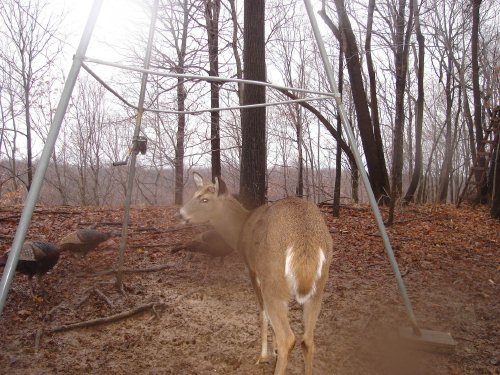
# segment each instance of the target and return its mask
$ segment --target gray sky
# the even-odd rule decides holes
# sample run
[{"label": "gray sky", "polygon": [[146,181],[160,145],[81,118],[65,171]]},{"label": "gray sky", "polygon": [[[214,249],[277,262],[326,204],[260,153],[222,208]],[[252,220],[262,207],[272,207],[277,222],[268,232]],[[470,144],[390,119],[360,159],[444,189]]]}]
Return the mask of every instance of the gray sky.
[{"label": "gray sky", "polygon": [[[138,35],[143,35],[146,39],[148,29],[149,15],[142,5],[142,0],[104,0],[87,54],[90,57],[114,61],[121,61],[124,55],[123,50],[127,48],[137,39]],[[62,33],[66,38],[65,58],[68,59],[68,68],[71,63],[70,59],[75,52],[92,5],[94,0],[49,0],[50,11],[56,14],[64,12],[65,16],[62,26]]]}]

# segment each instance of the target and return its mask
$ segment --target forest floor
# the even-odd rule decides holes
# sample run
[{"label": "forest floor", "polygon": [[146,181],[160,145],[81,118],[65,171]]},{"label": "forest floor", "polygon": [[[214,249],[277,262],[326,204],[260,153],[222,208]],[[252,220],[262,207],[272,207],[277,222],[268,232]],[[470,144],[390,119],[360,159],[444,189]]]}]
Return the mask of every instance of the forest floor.
[{"label": "forest floor", "polygon": [[[222,264],[217,261],[210,263],[206,255],[182,252],[172,253],[173,247],[190,239],[200,228],[182,228],[174,218],[175,208],[132,208],[125,262],[126,269],[146,269],[163,264],[164,269],[124,274],[125,296],[114,287],[114,274],[101,274],[115,266],[120,240],[110,240],[88,255],[87,262],[63,252],[57,266],[45,277],[47,297],[31,297],[26,276],[16,274],[0,323],[0,374],[272,374],[274,363],[255,365],[260,349],[258,307],[243,261],[235,251]],[[397,215],[395,225],[387,229],[421,328],[450,332],[458,344],[452,350],[418,349],[404,345],[397,338],[398,326],[408,326],[408,320],[371,211],[365,206],[342,207],[340,218],[333,218],[326,207],[323,211],[334,240],[334,257],[315,336],[316,352],[314,364],[315,374],[355,375],[362,374],[500,374],[500,223],[489,218],[484,208],[441,206],[405,206]],[[58,207],[37,207],[27,238],[56,242],[70,230],[97,225],[97,229],[116,230],[120,228],[123,213],[118,209]],[[290,305],[290,321],[298,339],[289,361],[287,374],[303,374],[303,364],[300,346],[302,327],[300,306],[293,301]],[[10,247],[20,215],[20,207],[0,207],[0,252]],[[51,330],[68,324],[106,317],[133,310],[145,305],[144,311],[114,322],[57,332]]]}]

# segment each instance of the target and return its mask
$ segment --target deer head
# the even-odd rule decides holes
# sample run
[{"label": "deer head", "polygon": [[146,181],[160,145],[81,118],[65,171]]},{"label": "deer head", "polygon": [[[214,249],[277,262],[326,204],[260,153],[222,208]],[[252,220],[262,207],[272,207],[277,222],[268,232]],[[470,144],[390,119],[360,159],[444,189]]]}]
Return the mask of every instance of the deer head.
[{"label": "deer head", "polygon": [[220,211],[224,199],[229,196],[226,185],[223,180],[216,177],[215,179],[215,183],[205,181],[202,176],[195,172],[194,171],[193,176],[197,189],[193,196],[180,210],[181,217],[187,222],[197,224],[202,224],[206,223],[211,224],[211,219],[213,219],[215,213]]}]

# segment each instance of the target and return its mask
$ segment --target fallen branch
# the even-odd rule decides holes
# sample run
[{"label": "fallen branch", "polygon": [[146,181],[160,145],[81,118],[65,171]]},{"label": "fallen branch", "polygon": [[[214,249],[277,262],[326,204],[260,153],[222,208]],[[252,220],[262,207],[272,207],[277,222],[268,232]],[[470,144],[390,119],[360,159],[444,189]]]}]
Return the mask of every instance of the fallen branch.
[{"label": "fallen branch", "polygon": [[[145,268],[136,269],[132,269],[126,268],[121,270],[122,273],[136,273],[153,272],[162,270],[173,266],[172,262],[167,264],[163,264]],[[105,275],[114,274],[118,273],[118,270],[112,269],[113,270],[108,270],[95,273],[88,276],[95,277]]]},{"label": "fallen branch", "polygon": [[76,304],[76,308],[80,308],[90,297],[91,295],[91,291],[90,291]]},{"label": "fallen branch", "polygon": [[32,212],[35,214],[48,214],[67,215],[73,215],[79,210],[71,209],[67,209],[62,210],[54,209],[45,209],[37,208]]},{"label": "fallen branch", "polygon": [[38,328],[35,335],[35,353],[39,353],[38,352],[40,345],[41,338],[43,334],[43,330],[42,328]]},{"label": "fallen branch", "polygon": [[206,225],[204,224],[199,224],[195,225],[184,225],[176,227],[163,230],[160,230],[157,232],[162,233],[173,232],[183,230],[187,230],[202,227],[206,227]]},{"label": "fallen branch", "polygon": [[105,226],[122,226],[122,223],[120,222],[110,222],[106,221],[100,222],[96,224],[95,222],[86,222],[80,221],[78,224],[81,226],[100,226],[98,227]]},{"label": "fallen branch", "polygon": [[55,311],[63,307],[64,303],[64,301],[60,303],[54,307],[50,310],[49,311],[47,314],[47,316],[51,316]]},{"label": "fallen branch", "polygon": [[94,292],[100,296],[110,307],[112,307],[114,306],[112,302],[102,291],[97,288],[94,288]]},{"label": "fallen branch", "polygon": [[181,243],[177,242],[171,242],[173,243],[154,244],[136,244],[130,243],[129,246],[135,248],[147,248],[166,247],[177,246]]},{"label": "fallen branch", "polygon": [[131,310],[126,311],[113,315],[107,317],[94,319],[86,321],[75,323],[59,326],[48,330],[47,333],[54,333],[66,331],[79,328],[86,328],[98,325],[110,323],[118,321],[129,317],[150,309],[154,309],[155,307],[164,306],[164,303],[153,302],[148,304],[142,305]]},{"label": "fallen branch", "polygon": [[1,217],[0,220],[3,221],[18,219],[21,217],[21,214],[17,214],[15,215],[8,216],[4,217]]},{"label": "fallen branch", "polygon": [[421,221],[423,222],[437,220],[442,219],[438,217],[424,216],[419,216],[417,217],[411,218],[398,220],[393,223],[396,224],[405,224],[414,221]]},{"label": "fallen branch", "polygon": [[401,274],[402,277],[404,277],[408,275],[410,271],[409,265]]}]

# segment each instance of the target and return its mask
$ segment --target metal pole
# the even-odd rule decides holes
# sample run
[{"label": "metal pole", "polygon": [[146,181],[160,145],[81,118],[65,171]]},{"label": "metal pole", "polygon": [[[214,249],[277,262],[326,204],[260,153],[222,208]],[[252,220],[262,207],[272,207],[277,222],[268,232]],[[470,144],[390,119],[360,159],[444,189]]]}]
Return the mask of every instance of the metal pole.
[{"label": "metal pole", "polygon": [[234,110],[246,108],[252,108],[267,107],[288,104],[316,101],[326,100],[332,98],[329,96],[323,96],[321,97],[312,97],[300,99],[296,99],[277,102],[271,102],[254,104],[246,105],[225,107],[213,108],[207,108],[199,110],[186,111],[166,110],[159,110],[155,109],[145,108],[144,111],[155,113],[181,114],[186,114],[195,115],[209,112],[230,110]]},{"label": "metal pole", "polygon": [[[148,74],[147,72],[143,72],[142,77],[139,101],[137,109],[136,124],[133,137],[133,142],[127,186],[127,190],[124,211],[124,216],[123,220],[118,262],[117,263],[116,285],[120,290],[122,288],[124,255],[127,241],[128,224],[130,217],[130,208],[136,169],[136,160],[138,152],[136,142],[139,136],[142,121],[142,117],[144,110],[144,103]],[[148,71],[150,63],[155,26],[158,10],[158,0],[155,0],[153,6],[148,40],[144,62],[144,69]]]},{"label": "metal pole", "polygon": [[373,213],[381,236],[383,240],[386,253],[393,270],[401,296],[406,307],[408,315],[414,330],[418,333],[420,332],[412,306],[404,283],[401,276],[383,221],[381,214],[361,158],[353,132],[349,124],[341,98],[341,96],[337,90],[337,86],[332,67],[329,61],[324,44],[315,16],[310,0],[304,0],[305,5],[315,37],[325,69],[330,86],[334,96],[339,113],[351,147],[367,193],[371,207]]},{"label": "metal pole", "polygon": [[19,258],[20,253],[42,185],[46,170],[48,166],[68,104],[81,67],[84,56],[91,38],[92,34],[103,0],[95,0],[88,18],[67,79],[65,83],[57,109],[47,137],[47,139],[30,189],[25,204],[15,236],[5,269],[0,284],[0,317],[2,313]]},{"label": "metal pole", "polygon": [[291,87],[273,84],[268,82],[233,78],[227,78],[216,76],[206,76],[191,74],[186,74],[172,73],[134,67],[93,58],[85,57],[84,61],[86,62],[98,64],[117,68],[125,70],[140,72],[173,78],[185,78],[191,80],[197,81],[220,82],[244,83],[259,86],[264,86],[274,88],[280,90],[288,90],[296,92],[301,92],[322,95],[327,95],[334,96],[330,93],[294,87]]}]

